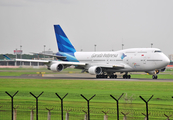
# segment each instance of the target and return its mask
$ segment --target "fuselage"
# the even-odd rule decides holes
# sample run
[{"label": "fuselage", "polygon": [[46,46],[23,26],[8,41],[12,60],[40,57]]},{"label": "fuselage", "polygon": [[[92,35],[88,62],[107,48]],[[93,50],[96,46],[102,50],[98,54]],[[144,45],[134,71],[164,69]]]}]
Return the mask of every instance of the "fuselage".
[{"label": "fuselage", "polygon": [[[169,63],[170,61],[166,55],[159,50],[161,49],[153,48],[131,48],[133,49],[128,49],[116,51],[102,52],[75,52],[74,54],[76,58],[79,62],[84,62],[88,64],[90,66],[94,66],[92,65],[98,66],[103,64],[112,65],[112,66],[118,64],[124,65],[126,67],[123,69],[110,69],[110,71],[112,70],[116,72],[124,72],[129,71],[127,72],[150,71],[165,68]],[[108,68],[107,70],[109,70]]]}]

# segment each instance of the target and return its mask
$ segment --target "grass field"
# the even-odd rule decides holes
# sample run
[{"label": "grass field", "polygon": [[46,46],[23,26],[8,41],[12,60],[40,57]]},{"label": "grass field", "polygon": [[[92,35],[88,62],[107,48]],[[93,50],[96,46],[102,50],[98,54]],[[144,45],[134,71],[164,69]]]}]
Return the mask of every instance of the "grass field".
[{"label": "grass field", "polygon": [[[144,99],[148,100],[153,94],[154,96],[149,103],[149,113],[151,113],[150,118],[152,120],[159,120],[166,119],[163,114],[171,115],[173,111],[173,87],[173,82],[154,82],[120,81],[105,81],[83,80],[61,80],[29,79],[8,79],[0,78],[0,117],[4,120],[10,120],[10,97],[4,92],[6,91],[13,95],[17,91],[19,91],[14,98],[14,106],[17,107],[18,113],[18,120],[25,120],[29,119],[30,115],[29,111],[30,111],[29,107],[35,107],[35,98],[28,93],[31,92],[37,96],[43,91],[45,92],[39,97],[39,119],[43,120],[47,120],[47,110],[44,108],[55,108],[52,112],[52,120],[59,118],[60,120],[60,99],[54,94],[57,93],[62,97],[67,93],[69,94],[64,99],[64,109],[68,110],[73,109],[70,113],[70,120],[79,120],[83,119],[84,115],[83,110],[87,111],[87,106],[86,101],[79,95],[82,94],[88,99],[95,94],[97,95],[90,101],[91,115],[91,120],[102,120],[104,115],[101,111],[109,111],[108,115],[110,120],[116,119],[116,102],[110,96],[110,94],[117,98],[123,93],[124,93],[123,97],[119,100],[120,106],[120,112],[129,113],[129,120],[143,120],[144,118],[141,113],[145,113],[145,103],[139,98],[140,94]],[[8,72],[9,72],[15,76],[15,74],[25,74],[29,72],[36,74],[37,70],[28,70],[20,68],[15,70],[13,69],[0,70],[0,75],[3,76]],[[167,74],[159,75],[165,78],[172,78],[172,71],[167,71]],[[141,77],[149,76],[150,79],[152,77],[148,75],[141,75],[143,76]],[[141,76],[136,74],[132,77],[137,77]],[[120,114],[120,119],[122,119],[124,115]],[[45,71],[45,69],[42,69],[38,71]],[[63,71],[65,72],[72,71],[71,70]],[[1,110],[6,110],[4,111],[1,112]]]}]

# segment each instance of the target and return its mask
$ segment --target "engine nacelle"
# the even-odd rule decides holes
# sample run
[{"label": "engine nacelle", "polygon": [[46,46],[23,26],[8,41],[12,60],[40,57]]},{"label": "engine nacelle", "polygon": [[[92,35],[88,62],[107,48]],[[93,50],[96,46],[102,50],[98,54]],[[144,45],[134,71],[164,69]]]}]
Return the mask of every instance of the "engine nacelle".
[{"label": "engine nacelle", "polygon": [[102,73],[102,68],[95,66],[93,66],[89,68],[88,71],[90,74],[94,75],[98,75]]},{"label": "engine nacelle", "polygon": [[156,73],[156,71],[147,71],[147,73],[151,75],[155,75]]},{"label": "engine nacelle", "polygon": [[167,69],[165,68],[161,68],[163,69],[155,70],[156,75],[157,74],[160,74],[158,73],[163,72]]},{"label": "engine nacelle", "polygon": [[166,68],[162,68],[161,70],[160,68],[160,72],[165,72]]},{"label": "engine nacelle", "polygon": [[167,68],[162,68],[162,69],[151,71],[147,71],[148,74],[153,75],[161,73],[159,72],[164,72],[166,69]]},{"label": "engine nacelle", "polygon": [[62,71],[64,68],[65,67],[61,64],[53,64],[48,68],[53,71],[58,72]]}]

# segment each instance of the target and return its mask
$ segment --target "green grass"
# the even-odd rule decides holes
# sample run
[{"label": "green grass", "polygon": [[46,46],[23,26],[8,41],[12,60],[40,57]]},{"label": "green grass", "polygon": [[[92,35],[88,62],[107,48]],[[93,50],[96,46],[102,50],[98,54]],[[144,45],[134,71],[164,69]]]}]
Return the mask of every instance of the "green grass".
[{"label": "green grass", "polygon": [[65,69],[61,72],[53,72],[49,70],[48,70],[45,68],[40,68],[38,69],[34,68],[36,69],[32,68],[0,68],[0,76],[20,76],[26,74],[38,74],[38,72],[43,72],[45,74],[56,74],[71,73],[81,73],[81,70],[70,68]]},{"label": "green grass", "polygon": [[[17,108],[18,112],[18,120],[28,120],[30,115],[29,111],[30,111],[29,107],[35,107],[35,98],[28,93],[31,92],[37,96],[43,91],[45,92],[39,97],[39,119],[43,120],[47,120],[47,110],[44,108],[55,108],[52,112],[52,120],[59,118],[60,120],[60,99],[54,94],[57,93],[62,97],[67,93],[69,94],[64,99],[64,109],[68,110],[73,109],[70,113],[70,120],[83,119],[84,115],[83,110],[87,111],[87,107],[86,100],[83,99],[80,94],[83,94],[87,99],[91,98],[95,94],[97,95],[90,101],[91,115],[91,120],[102,120],[104,115],[101,111],[109,112],[109,120],[114,120],[116,117],[116,102],[110,96],[110,94],[117,98],[123,93],[124,93],[123,97],[119,100],[120,106],[120,111],[125,113],[129,112],[129,120],[143,120],[144,118],[141,113],[145,113],[145,103],[139,98],[140,94],[144,99],[148,100],[153,94],[154,96],[149,102],[149,113],[151,113],[150,118],[152,120],[157,120],[166,119],[163,114],[171,115],[173,111],[173,98],[172,100],[173,92],[173,82],[168,82],[160,81],[162,82],[126,81],[110,81],[80,80],[72,80],[36,79],[12,79],[0,78],[0,115],[0,119],[7,120],[11,119],[10,115],[11,103],[10,105],[11,98],[4,92],[6,91],[13,95],[17,91],[19,91],[14,98],[14,107],[20,106]],[[0,72],[1,75],[6,72],[10,72],[12,74],[29,74],[34,73],[36,75],[37,69],[7,69]],[[158,78],[167,79],[165,78],[172,79],[171,71],[168,71],[169,74],[160,74]],[[151,79],[151,75],[132,75],[132,78],[147,78]],[[68,69],[73,72],[80,72],[72,69]],[[120,119],[124,118],[120,112]],[[38,71],[45,71],[45,69],[41,69]],[[70,71],[67,70],[65,73]],[[1,110],[6,110],[4,111],[1,112]],[[65,110],[64,115],[65,117]]]},{"label": "green grass", "polygon": [[[12,95],[17,91],[20,91],[14,98],[14,105],[24,107],[25,111],[29,107],[35,106],[35,98],[28,93],[31,92],[37,96],[43,91],[45,92],[39,97],[39,107],[43,113],[47,111],[45,109],[46,107],[50,108],[54,107],[57,112],[60,108],[60,102],[59,98],[54,94],[57,93],[62,97],[67,93],[68,93],[67,97],[64,100],[64,107],[67,109],[74,109],[73,114],[82,114],[82,109],[87,110],[86,101],[79,95],[82,94],[88,99],[95,94],[97,95],[92,99],[90,104],[93,111],[92,115],[96,114],[96,119],[101,119],[102,114],[101,111],[111,110],[110,111],[111,116],[115,116],[115,101],[110,97],[110,93],[117,98],[123,93],[126,93],[120,100],[120,110],[125,112],[138,110],[132,113],[137,115],[138,119],[142,117],[140,112],[145,112],[145,105],[143,101],[139,98],[140,94],[144,99],[148,100],[153,94],[154,96],[149,103],[150,107],[154,115],[156,111],[164,114],[165,112],[169,114],[169,111],[172,111],[173,100],[172,99],[173,88],[172,90],[173,82],[143,82],[121,81],[103,81],[81,80],[47,80],[39,79],[35,80],[31,79],[0,79],[1,84],[0,85],[0,106],[6,105],[9,106],[10,104],[10,97],[4,92],[7,91]],[[129,99],[133,94],[133,98],[132,105],[128,101],[126,104],[125,98]],[[23,109],[19,107],[19,111]],[[80,112],[74,112],[78,110]],[[156,114],[152,117],[157,116]],[[128,116],[134,116],[130,115]]]},{"label": "green grass", "polygon": [[[133,74],[132,73],[131,78],[143,78],[152,79],[152,75],[142,74]],[[173,74],[158,74],[158,79],[173,79]]]}]

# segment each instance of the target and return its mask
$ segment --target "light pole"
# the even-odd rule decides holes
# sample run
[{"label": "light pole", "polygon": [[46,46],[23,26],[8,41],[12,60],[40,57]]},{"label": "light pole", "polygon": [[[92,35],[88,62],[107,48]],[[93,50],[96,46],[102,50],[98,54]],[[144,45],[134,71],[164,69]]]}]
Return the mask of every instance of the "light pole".
[{"label": "light pole", "polygon": [[[19,55],[20,53],[20,59],[22,59],[22,52],[21,48],[22,50],[22,45],[20,45],[20,50]],[[20,66],[21,68],[21,63],[22,63],[20,60]]]},{"label": "light pole", "polygon": [[95,46],[94,49],[95,52],[96,50],[96,44],[93,46]]},{"label": "light pole", "polygon": [[20,57],[22,60],[22,45],[20,45],[20,51],[21,49]]},{"label": "light pole", "polygon": [[[46,45],[44,45],[44,55],[45,53],[45,49]],[[44,57],[45,59],[45,54]]]},{"label": "light pole", "polygon": [[123,49],[124,43],[123,45],[122,43],[122,51]]}]

